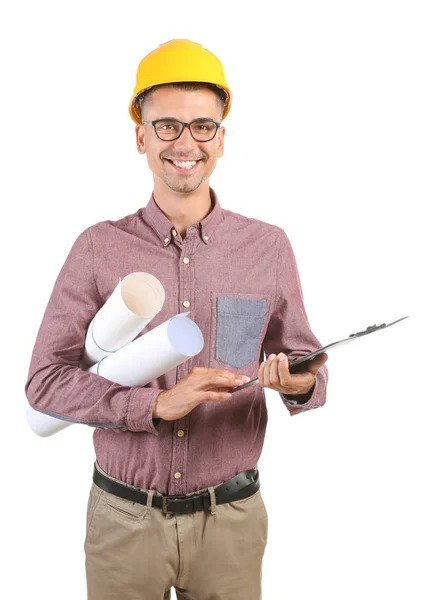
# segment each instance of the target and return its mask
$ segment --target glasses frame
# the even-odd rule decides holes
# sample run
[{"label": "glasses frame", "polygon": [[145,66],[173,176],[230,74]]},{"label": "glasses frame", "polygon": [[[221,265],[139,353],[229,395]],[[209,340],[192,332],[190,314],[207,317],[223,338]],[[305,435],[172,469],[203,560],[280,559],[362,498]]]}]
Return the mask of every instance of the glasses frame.
[{"label": "glasses frame", "polygon": [[[221,125],[221,122],[217,122],[212,119],[208,118],[201,118],[195,119],[190,122],[186,123],[179,120],[175,118],[162,118],[151,121],[141,121],[141,123],[146,124],[152,125],[157,136],[161,141],[174,141],[180,138],[184,131],[185,127],[187,127],[193,139],[198,142],[202,143],[211,141],[216,136],[217,132]],[[156,123],[160,122],[163,121],[170,121],[174,122],[179,123],[183,126],[180,133],[177,137],[171,139],[165,140],[160,137],[156,129]],[[191,130],[190,126],[196,122],[210,122],[215,124],[216,129],[213,135],[210,139],[206,140],[199,140],[195,138]]]}]

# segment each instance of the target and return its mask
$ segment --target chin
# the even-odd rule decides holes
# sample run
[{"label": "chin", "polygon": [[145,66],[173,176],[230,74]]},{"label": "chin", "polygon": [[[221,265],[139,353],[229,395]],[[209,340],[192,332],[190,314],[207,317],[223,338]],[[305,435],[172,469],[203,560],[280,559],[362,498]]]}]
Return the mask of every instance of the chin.
[{"label": "chin", "polygon": [[184,193],[188,193],[192,192],[196,190],[200,187],[204,180],[204,177],[196,180],[186,181],[180,181],[170,180],[166,177],[163,181],[169,188],[176,192]]},{"label": "chin", "polygon": [[170,186],[173,191],[183,193],[190,193],[196,191],[200,186],[202,182],[201,180],[200,182],[194,183],[193,182],[189,183],[190,182],[179,184],[181,185]]}]

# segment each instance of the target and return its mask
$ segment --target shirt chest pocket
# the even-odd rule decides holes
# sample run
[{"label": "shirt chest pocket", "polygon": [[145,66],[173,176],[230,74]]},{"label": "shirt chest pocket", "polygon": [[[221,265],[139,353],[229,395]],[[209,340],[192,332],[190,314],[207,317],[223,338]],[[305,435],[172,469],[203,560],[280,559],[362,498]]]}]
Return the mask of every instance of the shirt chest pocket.
[{"label": "shirt chest pocket", "polygon": [[261,346],[261,342],[264,336],[269,305],[269,297],[256,294],[247,295],[239,294],[223,295],[213,294],[213,315],[215,319],[215,333],[212,337],[214,356],[215,360],[237,368],[243,367],[256,360]]}]

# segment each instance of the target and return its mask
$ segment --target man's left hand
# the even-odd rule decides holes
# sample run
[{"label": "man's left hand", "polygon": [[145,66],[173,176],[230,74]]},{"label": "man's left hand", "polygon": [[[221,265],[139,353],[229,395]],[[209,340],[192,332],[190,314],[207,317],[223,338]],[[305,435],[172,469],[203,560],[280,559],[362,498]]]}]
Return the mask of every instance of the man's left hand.
[{"label": "man's left hand", "polygon": [[327,361],[328,357],[326,353],[319,354],[312,360],[305,363],[306,371],[292,374],[289,371],[287,356],[282,352],[277,355],[272,354],[260,365],[258,373],[259,383],[262,387],[266,387],[287,395],[300,395],[307,394],[314,384],[316,374],[322,365]]}]

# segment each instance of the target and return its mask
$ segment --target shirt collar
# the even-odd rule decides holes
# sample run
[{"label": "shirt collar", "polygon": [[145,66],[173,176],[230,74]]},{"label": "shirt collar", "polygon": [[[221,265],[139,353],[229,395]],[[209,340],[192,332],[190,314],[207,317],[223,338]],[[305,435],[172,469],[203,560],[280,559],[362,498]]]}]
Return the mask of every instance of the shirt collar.
[{"label": "shirt collar", "polygon": [[[146,207],[143,209],[143,216],[150,224],[157,234],[163,246],[168,246],[176,234],[176,230],[174,226],[160,209],[154,198],[153,191]],[[208,244],[216,228],[224,217],[223,210],[213,189],[209,186],[210,197],[213,203],[213,207],[209,214],[201,221],[191,226],[197,228],[200,236],[204,244]]]}]

